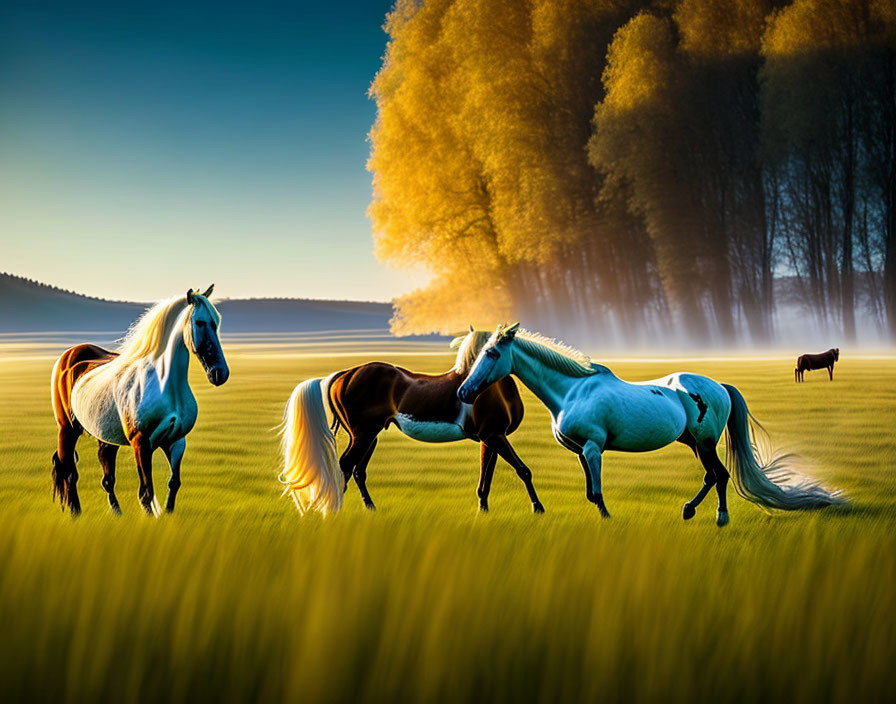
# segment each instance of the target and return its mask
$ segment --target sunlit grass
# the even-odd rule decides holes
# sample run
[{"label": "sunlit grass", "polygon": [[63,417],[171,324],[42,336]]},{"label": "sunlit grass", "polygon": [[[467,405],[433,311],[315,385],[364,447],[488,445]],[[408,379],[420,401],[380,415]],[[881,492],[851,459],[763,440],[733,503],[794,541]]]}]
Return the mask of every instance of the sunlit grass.
[{"label": "sunlit grass", "polygon": [[[116,520],[109,510],[92,439],[80,443],[83,516],[74,523],[51,502],[50,464],[55,432],[48,400],[50,357],[22,355],[0,364],[0,502],[0,682],[7,699],[166,701],[281,699],[306,701],[459,700],[693,700],[714,696],[755,702],[882,699],[896,687],[891,659],[896,643],[896,512],[895,360],[842,360],[834,384],[815,374],[803,386],[792,383],[792,364],[776,360],[613,363],[624,378],[646,379],[684,368],[736,384],[778,445],[801,452],[817,475],[853,497],[851,510],[770,515],[730,494],[731,526],[716,529],[712,495],[688,524],[680,520],[680,505],[698,490],[703,470],[681,445],[644,455],[607,455],[603,487],[613,518],[603,522],[584,496],[584,477],[574,457],[553,443],[545,410],[526,393],[526,421],[511,439],[532,470],[547,515],[533,516],[522,485],[508,466],[499,463],[488,516],[476,512],[478,449],[473,443],[419,444],[391,430],[383,435],[370,467],[368,484],[379,511],[366,513],[353,485],[344,512],[330,519],[300,518],[279,489],[274,428],[293,384],[369,358],[262,355],[244,347],[230,355],[231,381],[215,390],[193,369],[201,417],[188,442],[177,514],[151,520],[138,510],[135,464],[126,449],[120,453],[117,492],[126,515]],[[376,353],[411,368],[436,372],[450,365],[450,357]],[[161,494],[167,479],[167,466],[157,453],[154,477]]]}]

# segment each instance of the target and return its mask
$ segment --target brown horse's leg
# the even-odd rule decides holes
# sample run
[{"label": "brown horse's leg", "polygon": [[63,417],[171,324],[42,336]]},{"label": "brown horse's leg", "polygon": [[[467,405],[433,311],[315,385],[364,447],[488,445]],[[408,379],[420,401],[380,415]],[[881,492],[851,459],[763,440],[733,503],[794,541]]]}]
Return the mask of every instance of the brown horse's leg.
[{"label": "brown horse's leg", "polygon": [[477,492],[480,510],[484,512],[488,512],[488,498],[494,471],[497,460],[497,453],[492,449],[488,447],[485,443],[481,443],[481,451],[480,474],[479,484]]},{"label": "brown horse's leg", "polygon": [[831,365],[827,367],[827,369],[829,373],[829,380],[832,381],[833,377],[833,364],[831,364]]},{"label": "brown horse's leg", "polygon": [[120,515],[121,513],[120,505],[114,492],[115,481],[116,459],[119,447],[99,440],[98,453],[99,462],[103,470],[102,486],[108,494],[110,505],[114,513]]},{"label": "brown horse's leg", "polygon": [[524,484],[535,513],[544,513],[544,508],[537,496],[532,480],[532,475],[531,471],[522,461],[518,456],[505,435],[496,435],[488,438],[484,442],[513,467],[517,474]]},{"label": "brown horse's leg", "polygon": [[148,439],[139,433],[131,439],[131,445],[134,451],[140,483],[138,495],[141,504],[146,512],[152,516],[156,513],[154,505],[155,500],[152,476],[152,449]]},{"label": "brown horse's leg", "polygon": [[80,514],[81,508],[77,490],[77,483],[78,477],[76,444],[83,430],[76,420],[74,423],[59,423],[57,451],[53,456],[53,465],[54,499],[58,492],[63,511],[67,505],[72,515],[76,516]]},{"label": "brown horse's leg", "polygon": [[369,462],[377,444],[377,439],[375,436],[370,442],[367,449],[358,462],[353,471],[353,475],[360,492],[366,508],[370,510],[375,510],[375,506],[366,487],[367,470],[367,466]]},{"label": "brown horse's leg", "polygon": [[368,509],[375,510],[375,506],[366,487],[366,468],[376,445],[376,434],[352,434],[349,445],[340,457],[340,467],[346,480],[346,487],[350,477],[354,476],[365,505]]}]

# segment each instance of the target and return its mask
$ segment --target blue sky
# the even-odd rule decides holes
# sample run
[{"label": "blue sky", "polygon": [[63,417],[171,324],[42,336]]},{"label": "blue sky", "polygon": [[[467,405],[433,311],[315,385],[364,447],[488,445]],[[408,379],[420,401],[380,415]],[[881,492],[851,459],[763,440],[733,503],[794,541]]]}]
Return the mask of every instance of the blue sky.
[{"label": "blue sky", "polygon": [[366,210],[371,194],[367,137],[376,109],[365,93],[380,64],[387,37],[381,28],[391,0],[331,3],[180,3],[30,2],[0,9],[0,269],[90,294],[119,299],[155,299],[214,281],[221,296],[290,296],[385,300],[425,283],[425,272],[395,271],[375,261]]}]

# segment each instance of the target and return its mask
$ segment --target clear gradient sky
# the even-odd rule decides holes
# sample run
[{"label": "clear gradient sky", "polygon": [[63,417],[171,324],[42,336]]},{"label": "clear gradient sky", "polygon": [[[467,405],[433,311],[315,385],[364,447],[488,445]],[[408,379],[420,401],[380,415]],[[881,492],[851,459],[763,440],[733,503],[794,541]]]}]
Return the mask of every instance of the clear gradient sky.
[{"label": "clear gradient sky", "polygon": [[0,3],[0,270],[102,297],[148,301],[215,281],[221,297],[283,296],[385,300],[425,283],[425,273],[392,270],[373,259],[370,225],[364,213],[371,196],[367,134],[375,117],[375,107],[365,94],[380,64],[387,37],[381,28],[391,0],[261,2],[45,2]]}]

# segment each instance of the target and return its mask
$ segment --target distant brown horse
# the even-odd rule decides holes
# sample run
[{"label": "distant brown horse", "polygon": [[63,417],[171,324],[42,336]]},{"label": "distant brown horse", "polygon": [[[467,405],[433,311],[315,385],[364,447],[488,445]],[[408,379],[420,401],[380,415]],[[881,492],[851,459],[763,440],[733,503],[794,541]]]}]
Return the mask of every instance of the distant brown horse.
[{"label": "distant brown horse", "polygon": [[[480,509],[486,512],[493,473],[499,456],[510,464],[524,484],[535,513],[544,512],[533,485],[531,472],[515,452],[506,437],[519,427],[524,409],[515,381],[507,378],[489,387],[472,404],[460,403],[456,393],[490,333],[470,330],[470,333],[451,344],[459,347],[455,367],[443,374],[432,375],[417,373],[382,362],[373,362],[335,373],[324,379],[309,379],[296,386],[286,406],[282,431],[283,470],[280,476],[301,514],[314,510],[324,513],[340,510],[347,482],[354,476],[366,508],[375,509],[366,485],[367,467],[376,446],[378,434],[393,424],[405,435],[424,442],[445,442],[468,439],[482,443],[478,495]],[[349,435],[349,444],[337,462],[334,429],[345,428]],[[333,419],[331,426],[327,421],[328,410]]]},{"label": "distant brown horse", "polygon": [[795,372],[795,382],[804,382],[804,375],[805,371],[823,369],[827,369],[829,376],[829,380],[833,380],[833,371],[834,365],[839,359],[839,348],[831,348],[825,352],[817,354],[805,354],[798,357]]}]

